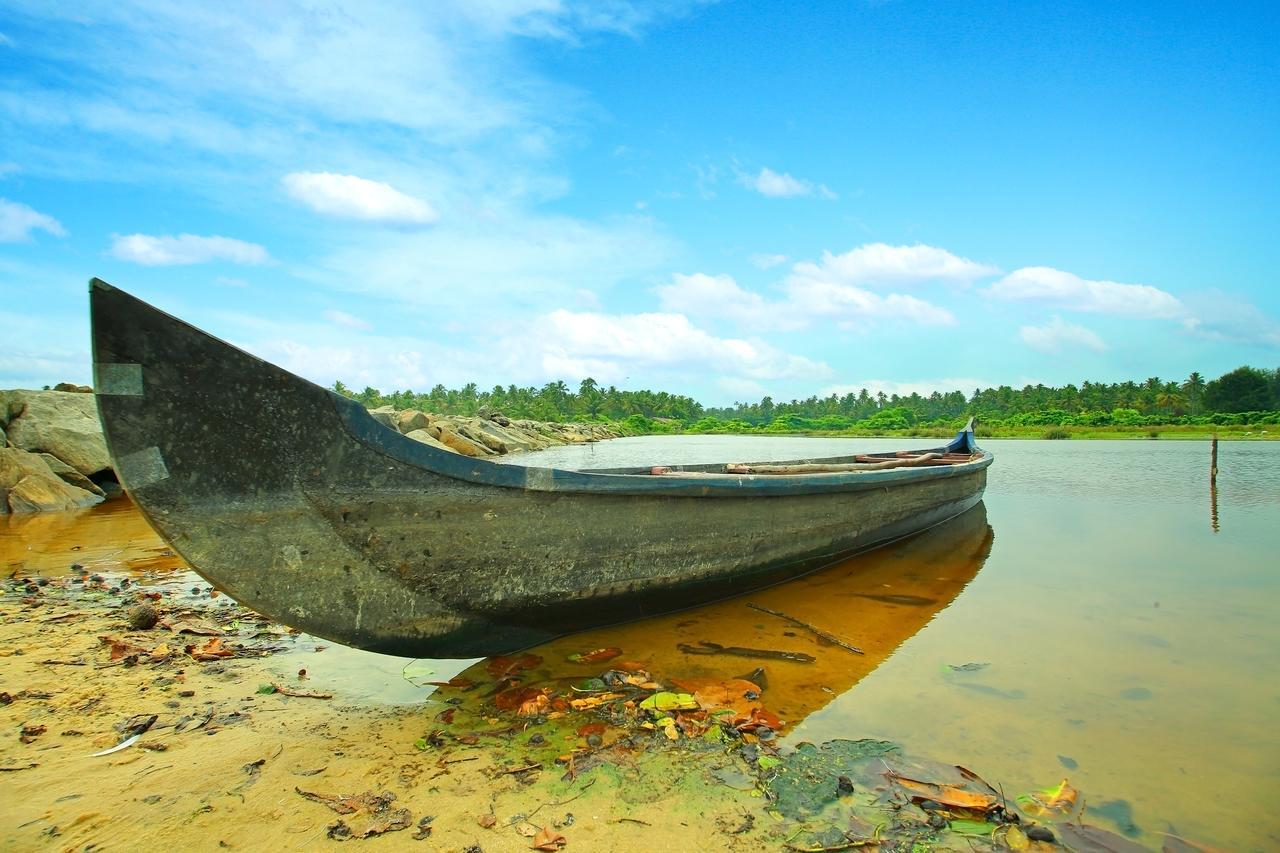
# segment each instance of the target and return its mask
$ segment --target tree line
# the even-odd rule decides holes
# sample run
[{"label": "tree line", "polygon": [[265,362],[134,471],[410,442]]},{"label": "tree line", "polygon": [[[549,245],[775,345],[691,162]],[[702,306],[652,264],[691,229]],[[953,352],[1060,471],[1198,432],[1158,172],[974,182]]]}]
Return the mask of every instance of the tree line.
[{"label": "tree line", "polygon": [[537,388],[512,385],[481,391],[474,382],[455,390],[437,385],[425,394],[406,390],[386,394],[370,386],[357,393],[337,381],[332,389],[373,408],[382,405],[454,415],[470,415],[497,410],[509,417],[548,421],[603,420],[629,422],[638,432],[763,430],[784,431],[863,429],[882,431],[921,427],[950,427],[972,415],[992,426],[1234,424],[1273,423],[1280,421],[1280,370],[1243,366],[1210,381],[1197,372],[1178,382],[1158,378],[1112,383],[1085,381],[1079,385],[976,388],[970,396],[961,391],[901,395],[867,390],[782,402],[765,395],[759,402],[738,402],[728,407],[705,407],[688,396],[644,390],[633,391],[601,386],[592,378],[583,379],[576,390],[560,380]]}]

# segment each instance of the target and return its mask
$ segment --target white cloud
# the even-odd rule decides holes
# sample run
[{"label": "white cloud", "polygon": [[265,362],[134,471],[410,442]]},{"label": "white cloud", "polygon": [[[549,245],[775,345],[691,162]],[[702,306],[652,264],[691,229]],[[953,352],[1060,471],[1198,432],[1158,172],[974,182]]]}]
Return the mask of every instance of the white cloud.
[{"label": "white cloud", "polygon": [[408,225],[423,225],[435,222],[439,217],[435,210],[424,201],[401,192],[388,184],[355,176],[325,172],[294,172],[284,176],[282,184],[289,195],[322,214],[343,218]]},{"label": "white cloud", "polygon": [[837,195],[824,185],[796,178],[788,173],[778,173],[764,166],[756,175],[742,174],[739,180],[749,188],[767,197],[776,198],[790,198],[816,195],[828,199],[836,199]]},{"label": "white cloud", "polygon": [[776,379],[812,379],[830,375],[828,365],[782,351],[760,340],[719,338],[693,325],[687,317],[675,313],[609,314],[557,310],[540,318],[523,337],[508,341],[511,369],[537,369],[542,376],[582,378],[589,375],[603,382],[616,382],[636,371],[708,371],[727,376],[753,380]]},{"label": "white cloud", "polygon": [[1107,344],[1093,331],[1080,325],[1065,322],[1058,316],[1054,316],[1050,322],[1043,326],[1021,326],[1019,333],[1020,339],[1028,346],[1043,353],[1054,354],[1081,348],[1101,353],[1108,349]]},{"label": "white cloud", "polygon": [[56,236],[65,236],[66,232],[62,225],[53,217],[38,212],[26,205],[0,198],[0,242],[25,242],[30,240],[33,231],[41,230]]},{"label": "white cloud", "polygon": [[1170,293],[1148,285],[1119,283],[1105,280],[1088,280],[1067,272],[1047,267],[1024,267],[1011,273],[984,290],[987,295],[999,299],[1033,301],[1067,310],[1148,318],[1176,318],[1186,313],[1183,304]]},{"label": "white cloud", "polygon": [[1252,303],[1239,297],[1216,290],[1212,290],[1191,295],[1188,300],[1192,316],[1182,320],[1183,327],[1193,335],[1211,340],[1274,348],[1280,348],[1280,322],[1264,313]]},{"label": "white cloud", "polygon": [[796,273],[787,280],[786,287],[789,298],[788,308],[791,316],[803,318],[824,317],[832,319],[846,327],[864,326],[871,320],[895,320],[912,322],[923,325],[954,325],[955,317],[949,310],[913,296],[904,294],[890,294],[883,296],[861,288]]},{"label": "white cloud", "polygon": [[115,236],[111,252],[118,259],[149,266],[192,265],[221,261],[246,265],[264,264],[270,260],[267,250],[260,245],[222,236],[202,236],[183,234],[176,236],[133,235]]},{"label": "white cloud", "polygon": [[366,331],[372,328],[371,324],[364,320],[356,316],[339,310],[333,309],[324,312],[324,316],[331,322],[344,327],[361,331]]},{"label": "white cloud", "polygon": [[869,286],[884,285],[903,285],[931,282],[962,284],[1000,273],[998,268],[955,255],[943,249],[922,244],[893,246],[883,243],[869,243],[837,255],[825,251],[820,262],[801,262],[794,267],[799,276],[845,284]]},{"label": "white cloud", "polygon": [[804,262],[782,283],[782,298],[773,300],[741,287],[729,275],[675,274],[671,284],[656,287],[663,310],[700,317],[727,320],[749,329],[783,331],[804,329],[820,319],[831,320],[846,328],[861,328],[874,321],[903,321],[926,325],[953,325],[956,319],[947,309],[910,295],[902,294],[883,295],[824,277],[822,267]]},{"label": "white cloud", "polygon": [[686,274],[673,274],[672,284],[658,286],[655,291],[659,297],[662,310],[694,316],[725,319],[749,328],[795,328],[795,321],[784,315],[790,313],[777,303],[771,303],[759,294],[742,289],[730,275],[714,276],[702,273]]},{"label": "white cloud", "polygon": [[789,259],[785,254],[776,254],[758,253],[750,256],[749,261],[758,268],[763,269],[768,269],[784,263]]}]

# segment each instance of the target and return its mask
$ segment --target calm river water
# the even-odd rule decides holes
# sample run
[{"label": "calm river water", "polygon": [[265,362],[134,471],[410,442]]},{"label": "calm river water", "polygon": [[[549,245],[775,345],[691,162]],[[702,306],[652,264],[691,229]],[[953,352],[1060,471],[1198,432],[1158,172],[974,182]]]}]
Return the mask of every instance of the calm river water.
[{"label": "calm river water", "polygon": [[[1280,849],[1280,488],[1280,442],[1222,444],[1215,504],[1210,497],[1208,442],[1161,441],[984,441],[996,453],[983,507],[951,524],[749,599],[819,624],[867,648],[865,659],[828,647],[815,665],[771,672],[770,705],[788,720],[787,741],[872,737],[897,741],[909,751],[973,768],[1012,795],[1069,780],[1085,797],[1087,817],[1157,849],[1166,831],[1229,849]],[[69,555],[83,564],[124,560],[143,570],[178,565],[126,502],[76,516],[0,520],[0,565],[64,569]],[[529,454],[509,462],[577,468],[794,458],[937,444],[937,440],[909,441],[685,436],[624,439]],[[556,642],[565,648],[614,646],[668,656],[676,641],[716,640],[751,646],[785,642],[795,634],[736,601]],[[405,661],[335,648],[325,664],[310,663],[314,677],[348,680],[350,695],[389,702],[418,701],[423,692],[400,677]],[[420,662],[445,679],[468,662]]]}]

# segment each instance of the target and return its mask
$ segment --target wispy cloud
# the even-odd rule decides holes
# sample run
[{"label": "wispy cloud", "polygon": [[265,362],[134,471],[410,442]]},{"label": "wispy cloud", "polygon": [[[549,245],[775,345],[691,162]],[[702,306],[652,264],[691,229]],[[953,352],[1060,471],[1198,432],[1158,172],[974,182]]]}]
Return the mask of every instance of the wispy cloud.
[{"label": "wispy cloud", "polygon": [[608,382],[620,381],[635,370],[701,371],[748,380],[820,378],[830,374],[827,364],[785,352],[761,340],[718,337],[694,325],[685,315],[670,313],[610,314],[557,310],[538,319],[524,338],[509,342],[511,367],[525,371],[535,364],[543,376],[591,377]]},{"label": "wispy cloud", "polygon": [[890,245],[883,243],[868,243],[841,254],[824,252],[820,261],[798,263],[795,268],[796,273],[805,277],[851,285],[876,286],[910,285],[931,282],[965,284],[1000,273],[999,268],[962,257],[940,248],[922,244],[906,245]]},{"label": "wispy cloud", "polygon": [[1047,267],[1024,267],[1011,273],[984,290],[987,295],[998,299],[1036,302],[1065,310],[1149,318],[1175,318],[1186,314],[1184,305],[1173,294],[1149,285],[1119,283],[1107,280],[1088,280],[1067,272]]},{"label": "wispy cloud", "polygon": [[787,172],[779,173],[763,166],[757,174],[743,174],[738,178],[742,184],[766,197],[775,198],[788,198],[814,196],[832,200],[837,198],[836,194],[824,185],[796,178]]},{"label": "wispy cloud", "polygon": [[1235,295],[1216,290],[1193,294],[1188,298],[1189,308],[1193,315],[1183,320],[1183,327],[1193,335],[1210,340],[1280,349],[1280,321],[1266,314],[1255,305],[1247,300]]},{"label": "wispy cloud", "polygon": [[141,234],[114,237],[111,254],[118,259],[148,266],[194,265],[220,261],[246,265],[265,264],[271,259],[267,251],[262,245],[221,236],[201,236],[186,234],[175,236],[156,236]]},{"label": "wispy cloud", "polygon": [[44,231],[55,236],[65,236],[66,232],[62,225],[53,217],[39,212],[26,205],[0,198],[0,242],[25,242],[31,240],[33,231]]},{"label": "wispy cloud", "polygon": [[728,320],[749,329],[791,331],[805,328],[824,319],[846,328],[864,328],[876,322],[901,322],[938,326],[954,325],[955,317],[948,309],[910,294],[873,292],[869,284],[908,284],[929,280],[966,282],[993,269],[933,247],[869,244],[839,255],[825,252],[820,262],[797,262],[778,288],[781,295],[775,299],[741,287],[730,275],[674,274],[670,283],[655,288],[663,309],[698,317]]},{"label": "wispy cloud", "polygon": [[440,216],[427,202],[401,192],[388,184],[355,176],[325,172],[295,172],[286,175],[281,181],[288,194],[321,214],[343,218],[396,224],[421,225],[435,223]]},{"label": "wispy cloud", "polygon": [[1060,316],[1054,316],[1050,322],[1042,326],[1025,325],[1019,329],[1019,338],[1029,347],[1045,354],[1057,354],[1067,351],[1083,349],[1101,353],[1107,350],[1108,346],[1098,334],[1083,326],[1063,321]]},{"label": "wispy cloud", "polygon": [[371,324],[364,320],[351,314],[336,309],[324,311],[324,315],[330,322],[344,327],[361,331],[366,331],[372,328]]},{"label": "wispy cloud", "polygon": [[750,263],[760,269],[768,269],[785,263],[789,258],[783,254],[776,254],[758,253],[750,256],[749,259]]}]

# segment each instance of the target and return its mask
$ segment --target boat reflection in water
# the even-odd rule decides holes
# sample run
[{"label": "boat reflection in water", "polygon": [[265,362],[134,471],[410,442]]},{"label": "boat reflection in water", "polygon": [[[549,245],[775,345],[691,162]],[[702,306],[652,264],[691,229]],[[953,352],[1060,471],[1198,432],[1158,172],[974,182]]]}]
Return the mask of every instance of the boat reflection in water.
[{"label": "boat reflection in water", "polygon": [[[785,722],[784,732],[853,687],[951,603],[980,570],[989,553],[994,536],[981,503],[956,518],[894,544],[840,562],[828,568],[772,588],[690,610],[560,638],[529,650],[543,660],[523,674],[524,685],[558,685],[566,693],[571,683],[600,674],[622,662],[639,664],[664,686],[683,680],[730,679],[764,668],[763,704]],[[813,632],[751,605],[798,619],[863,650],[861,655],[820,639]],[[481,684],[493,681],[494,659],[484,659],[461,673],[461,678]],[[569,656],[604,648],[621,649],[615,660],[593,663],[571,663]],[[752,655],[747,650],[778,652],[813,658],[808,661]],[[694,654],[681,649],[710,651],[716,646],[743,649],[741,653]]]}]

